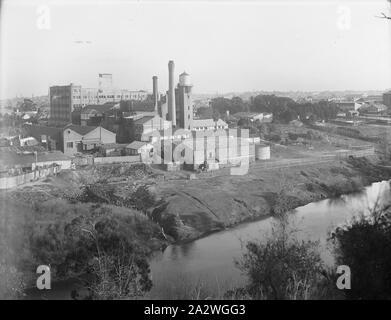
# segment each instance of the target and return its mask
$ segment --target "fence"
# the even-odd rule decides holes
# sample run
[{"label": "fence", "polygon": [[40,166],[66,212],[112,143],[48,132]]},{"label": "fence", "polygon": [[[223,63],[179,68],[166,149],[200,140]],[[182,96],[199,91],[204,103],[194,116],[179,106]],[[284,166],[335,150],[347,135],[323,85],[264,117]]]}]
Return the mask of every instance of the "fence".
[{"label": "fence", "polygon": [[120,163],[124,162],[129,163],[133,163],[140,162],[141,160],[140,155],[137,155],[133,156],[126,156],[106,157],[95,157],[94,160],[94,164],[105,164]]},{"label": "fence", "polygon": [[308,127],[312,129],[329,133],[334,134],[345,136],[347,137],[365,141],[375,143],[379,142],[380,139],[377,137],[371,137],[363,136],[361,132],[359,130],[350,128],[348,127],[328,127],[311,124],[307,124]]},{"label": "fence", "polygon": [[286,159],[278,160],[274,160],[258,161],[255,165],[255,169],[263,169],[267,168],[269,169],[289,167],[308,165],[323,163],[336,160],[342,160],[346,159],[350,157],[362,157],[371,156],[375,155],[375,149],[372,145],[371,147],[364,148],[357,150],[349,150],[327,154],[306,158]]},{"label": "fence", "polygon": [[1,190],[13,188],[19,185],[20,185],[33,181],[35,181],[48,176],[51,175],[56,174],[60,171],[61,167],[59,166],[52,166],[54,167],[38,169],[32,172],[26,173],[21,175],[13,176],[1,177],[0,180],[0,188]]},{"label": "fence", "polygon": [[[250,167],[250,171],[255,172],[259,170],[272,169],[277,169],[291,167],[312,165],[316,164],[325,163],[332,161],[339,160],[343,160],[349,158],[350,156],[354,157],[358,157],[373,156],[375,153],[375,148],[372,146],[368,146],[364,147],[361,147],[357,150],[348,150],[339,152],[335,152],[328,154],[306,158],[285,159],[277,160],[263,160],[257,161],[252,165]],[[226,167],[219,170],[199,173],[194,176],[197,178],[210,178],[212,177],[230,175],[230,169]]]}]

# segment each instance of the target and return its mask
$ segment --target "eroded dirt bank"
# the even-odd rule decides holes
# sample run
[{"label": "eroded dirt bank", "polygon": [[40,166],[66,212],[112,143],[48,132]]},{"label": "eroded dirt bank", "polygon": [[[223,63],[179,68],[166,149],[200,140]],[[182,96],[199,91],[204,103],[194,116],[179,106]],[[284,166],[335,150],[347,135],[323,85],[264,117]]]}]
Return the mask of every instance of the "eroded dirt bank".
[{"label": "eroded dirt bank", "polygon": [[154,220],[159,222],[166,234],[172,237],[174,241],[189,241],[203,236],[209,233],[229,227],[245,221],[254,220],[264,216],[290,210],[308,203],[357,191],[373,182],[384,180],[391,178],[391,170],[376,165],[376,159],[371,160],[362,158],[345,161],[338,161],[308,166],[300,166],[287,168],[263,170],[250,169],[249,174],[242,176],[225,176],[194,180],[182,180],[160,181],[153,186],[154,191],[165,203],[155,209],[152,215]]}]

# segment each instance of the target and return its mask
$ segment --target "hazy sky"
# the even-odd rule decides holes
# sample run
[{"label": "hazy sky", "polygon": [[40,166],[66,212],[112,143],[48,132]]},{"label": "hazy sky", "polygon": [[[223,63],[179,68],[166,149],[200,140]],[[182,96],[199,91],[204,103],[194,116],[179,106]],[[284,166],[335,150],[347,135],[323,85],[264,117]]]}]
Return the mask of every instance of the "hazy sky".
[{"label": "hazy sky", "polygon": [[31,95],[47,94],[49,85],[76,83],[88,87],[98,87],[98,73],[112,73],[114,85],[119,88],[151,90],[153,74],[159,76],[159,91],[166,90],[168,77],[167,64],[171,58],[176,63],[176,77],[184,70],[190,73],[196,93],[262,90],[352,90],[382,89],[391,88],[391,20],[374,18],[382,12],[390,15],[390,3],[385,0],[357,1],[350,2],[342,1],[219,1],[215,2],[201,1],[135,1],[12,1],[3,1],[1,9],[1,97],[12,97],[16,94]]}]

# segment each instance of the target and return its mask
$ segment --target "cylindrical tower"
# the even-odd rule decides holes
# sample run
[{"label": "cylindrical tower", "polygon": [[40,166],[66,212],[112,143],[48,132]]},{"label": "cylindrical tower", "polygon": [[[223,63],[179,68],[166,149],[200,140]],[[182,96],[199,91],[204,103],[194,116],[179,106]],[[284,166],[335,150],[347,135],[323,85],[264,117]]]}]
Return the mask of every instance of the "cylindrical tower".
[{"label": "cylindrical tower", "polygon": [[170,60],[168,64],[169,74],[169,80],[168,101],[168,114],[169,118],[172,122],[172,126],[176,126],[176,116],[175,97],[174,76],[174,61]]},{"label": "cylindrical tower", "polygon": [[158,110],[158,99],[159,101],[158,92],[158,77],[156,76],[154,76],[152,77],[153,81],[153,94],[154,110],[157,114]]},{"label": "cylindrical tower", "polygon": [[182,86],[191,86],[190,75],[185,72],[184,71],[181,75],[180,73],[179,80],[179,85]]}]

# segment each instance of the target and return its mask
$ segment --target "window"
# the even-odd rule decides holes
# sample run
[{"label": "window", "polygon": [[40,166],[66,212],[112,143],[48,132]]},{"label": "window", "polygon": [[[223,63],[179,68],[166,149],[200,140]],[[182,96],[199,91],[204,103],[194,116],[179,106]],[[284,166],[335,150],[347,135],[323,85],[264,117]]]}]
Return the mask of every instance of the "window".
[{"label": "window", "polygon": [[67,148],[73,148],[73,142],[67,142]]}]

